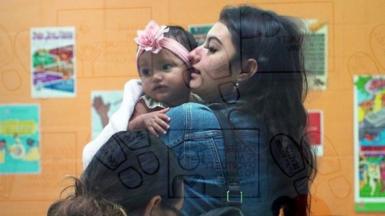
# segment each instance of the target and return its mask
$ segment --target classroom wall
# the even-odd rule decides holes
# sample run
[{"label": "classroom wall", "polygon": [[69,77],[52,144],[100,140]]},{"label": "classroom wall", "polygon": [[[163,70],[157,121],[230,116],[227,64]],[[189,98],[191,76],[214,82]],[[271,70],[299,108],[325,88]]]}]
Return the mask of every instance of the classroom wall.
[{"label": "classroom wall", "polygon": [[[328,82],[326,91],[310,91],[306,103],[307,108],[322,110],[324,117],[324,156],[320,157],[318,163],[318,174],[312,186],[312,215],[357,215],[354,210],[353,141],[353,74],[383,74],[385,69],[385,47],[384,43],[385,27],[385,0],[319,0],[315,1],[301,0],[210,1],[204,0],[183,1],[179,0],[68,0],[64,1],[52,0],[1,0],[0,8],[0,104],[19,103],[40,103],[41,159],[41,175],[0,175],[0,216],[23,215],[44,215],[49,204],[57,198],[65,183],[62,178],[66,175],[79,175],[82,169],[81,160],[81,152],[84,145],[89,141],[91,134],[91,90],[120,90],[128,79],[137,77],[135,66],[135,55],[136,47],[133,41],[136,30],[143,28],[150,18],[165,24],[178,24],[186,27],[190,24],[211,23],[216,21],[220,10],[225,5],[239,3],[249,3],[287,15],[318,19],[326,22],[329,28],[328,65]],[[75,98],[32,99],[30,91],[30,45],[29,32],[31,27],[46,27],[49,26],[76,26],[76,60],[77,94]]]}]

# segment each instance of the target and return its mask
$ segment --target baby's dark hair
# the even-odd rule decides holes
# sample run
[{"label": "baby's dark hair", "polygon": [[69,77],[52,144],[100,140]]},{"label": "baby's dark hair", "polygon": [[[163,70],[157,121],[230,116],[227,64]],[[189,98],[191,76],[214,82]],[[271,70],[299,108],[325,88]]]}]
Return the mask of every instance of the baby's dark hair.
[{"label": "baby's dark hair", "polygon": [[189,51],[191,51],[197,47],[197,43],[196,41],[190,32],[186,31],[183,27],[179,26],[170,25],[169,27],[168,25],[169,31],[164,34],[165,36],[166,37],[175,39],[178,42],[182,45]]},{"label": "baby's dark hair", "polygon": [[63,189],[62,194],[72,187],[74,189],[73,193],[69,194],[68,196],[53,203],[48,209],[47,216],[76,216],[80,215],[85,216],[127,216],[126,212],[122,207],[117,204],[112,202],[105,199],[95,197],[87,193],[85,185],[79,179],[74,177],[69,177],[75,182],[70,186]]}]

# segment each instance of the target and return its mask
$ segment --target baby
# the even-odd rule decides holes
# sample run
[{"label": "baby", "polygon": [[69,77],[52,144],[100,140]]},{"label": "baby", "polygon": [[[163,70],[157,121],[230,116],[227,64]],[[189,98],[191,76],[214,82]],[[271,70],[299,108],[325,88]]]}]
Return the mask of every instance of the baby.
[{"label": "baby", "polygon": [[191,94],[189,86],[190,75],[189,71],[191,67],[188,55],[197,45],[192,35],[179,26],[159,26],[155,21],[150,21],[143,31],[139,31],[135,41],[138,45],[137,58],[137,67],[139,74],[141,80],[129,80],[125,85],[122,104],[117,111],[113,114],[111,118],[98,136],[84,147],[83,152],[83,166],[86,167],[99,148],[115,133],[124,130],[131,130],[146,129],[152,134],[158,136],[158,134],[166,133],[170,119],[166,114],[169,108],[189,101],[200,102],[199,97]]},{"label": "baby", "polygon": [[164,113],[168,111],[168,107],[176,106],[189,101],[196,101],[198,97],[191,94],[190,89],[188,85],[190,77],[189,69],[191,65],[188,56],[189,51],[196,47],[196,43],[192,36],[181,27],[173,26],[166,27],[157,25],[154,21],[150,21],[143,31],[138,31],[138,35],[135,41],[138,45],[137,60],[137,66],[141,80],[144,94],[137,103],[128,125],[128,130],[143,129],[148,129],[150,133],[156,136],[161,133],[167,133],[169,117]]}]

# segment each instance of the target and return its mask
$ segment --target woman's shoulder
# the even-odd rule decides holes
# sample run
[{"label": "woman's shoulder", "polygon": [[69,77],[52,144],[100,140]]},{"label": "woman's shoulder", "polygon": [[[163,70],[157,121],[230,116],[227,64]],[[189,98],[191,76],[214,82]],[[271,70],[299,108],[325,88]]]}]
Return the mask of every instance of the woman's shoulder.
[{"label": "woman's shoulder", "polygon": [[195,113],[205,113],[203,112],[211,113],[213,112],[209,107],[203,104],[194,102],[188,102],[183,104],[182,104],[178,106],[174,107],[170,109],[169,113],[175,112],[190,113],[188,114]]},{"label": "woman's shoulder", "polygon": [[202,128],[218,128],[218,122],[214,113],[209,107],[203,104],[196,103],[192,102],[188,102],[178,106],[171,108],[167,113],[171,120],[172,125],[180,125],[184,125],[188,128],[192,127],[197,128],[197,127]]},{"label": "woman's shoulder", "polygon": [[208,121],[216,119],[215,115],[211,109],[207,106],[203,104],[192,102],[188,102],[170,109],[167,114],[171,119],[177,119],[189,122],[191,122]]}]

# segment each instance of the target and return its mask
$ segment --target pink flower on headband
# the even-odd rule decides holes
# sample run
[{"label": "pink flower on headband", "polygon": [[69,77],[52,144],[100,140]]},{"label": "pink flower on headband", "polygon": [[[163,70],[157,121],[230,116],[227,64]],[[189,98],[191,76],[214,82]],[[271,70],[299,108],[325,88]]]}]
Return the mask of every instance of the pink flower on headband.
[{"label": "pink flower on headband", "polygon": [[160,42],[164,37],[164,33],[169,31],[169,29],[165,26],[160,26],[154,21],[150,21],[146,26],[144,30],[139,30],[137,33],[137,37],[133,40],[138,44],[139,48],[139,52],[142,50],[146,51],[150,51],[155,54],[157,54],[162,48],[160,44]]}]

